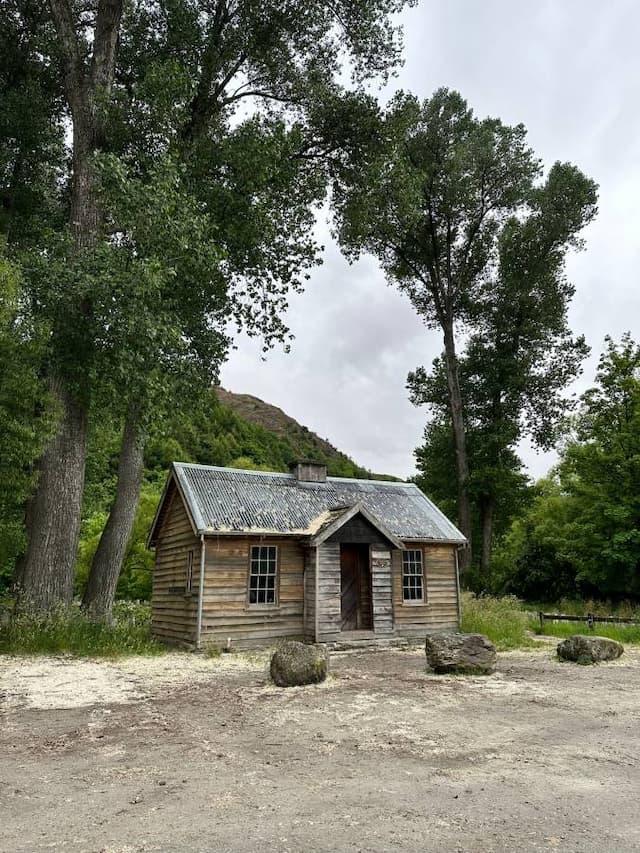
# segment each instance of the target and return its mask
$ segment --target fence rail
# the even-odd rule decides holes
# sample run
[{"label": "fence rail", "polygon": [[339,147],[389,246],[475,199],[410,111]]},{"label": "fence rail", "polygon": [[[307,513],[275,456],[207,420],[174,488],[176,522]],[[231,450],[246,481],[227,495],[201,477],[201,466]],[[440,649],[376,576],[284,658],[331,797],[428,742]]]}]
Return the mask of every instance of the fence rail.
[{"label": "fence rail", "polygon": [[640,619],[636,619],[608,616],[597,616],[590,613],[585,616],[580,616],[551,613],[545,613],[541,611],[539,613],[540,625],[543,626],[545,621],[556,621],[579,622],[585,623],[588,627],[592,627],[597,623],[622,624],[627,624],[640,625]]}]

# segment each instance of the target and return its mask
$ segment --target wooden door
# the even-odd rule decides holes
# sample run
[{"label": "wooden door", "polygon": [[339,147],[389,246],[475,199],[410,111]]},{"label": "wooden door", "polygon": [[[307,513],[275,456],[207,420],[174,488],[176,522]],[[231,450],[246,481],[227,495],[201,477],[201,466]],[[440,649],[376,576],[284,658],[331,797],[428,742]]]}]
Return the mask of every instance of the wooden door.
[{"label": "wooden door", "polygon": [[359,595],[359,554],[357,548],[343,545],[341,549],[341,631],[357,630],[358,625]]}]

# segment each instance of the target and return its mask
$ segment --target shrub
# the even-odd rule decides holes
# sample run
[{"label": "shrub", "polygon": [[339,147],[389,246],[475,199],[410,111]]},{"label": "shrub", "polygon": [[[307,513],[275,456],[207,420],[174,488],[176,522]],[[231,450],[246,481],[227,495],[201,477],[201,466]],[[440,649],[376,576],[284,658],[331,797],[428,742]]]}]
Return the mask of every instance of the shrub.
[{"label": "shrub", "polygon": [[462,593],[462,610],[461,631],[469,633],[479,633],[488,637],[499,651],[537,645],[529,633],[535,626],[535,615],[524,607],[523,603],[514,596],[495,597],[489,596],[476,596],[471,593]]},{"label": "shrub", "polygon": [[0,626],[0,652],[16,654],[46,654],[69,653],[80,656],[116,657],[140,654],[146,655],[161,653],[165,648],[151,637],[151,615],[149,606],[138,602],[120,601],[115,604],[113,622],[109,625],[92,622],[76,603],[70,610],[62,609],[52,614],[44,615],[25,612],[12,617]]}]

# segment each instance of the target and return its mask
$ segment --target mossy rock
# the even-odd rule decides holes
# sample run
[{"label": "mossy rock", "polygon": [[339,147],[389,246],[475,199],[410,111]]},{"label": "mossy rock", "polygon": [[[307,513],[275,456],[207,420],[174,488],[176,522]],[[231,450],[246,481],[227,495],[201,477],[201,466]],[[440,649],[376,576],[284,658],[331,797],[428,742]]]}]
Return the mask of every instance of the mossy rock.
[{"label": "mossy rock", "polygon": [[561,659],[576,662],[583,665],[616,659],[622,655],[624,648],[619,642],[605,637],[581,635],[577,634],[562,641],[557,647],[557,654]]},{"label": "mossy rock", "polygon": [[282,687],[303,685],[319,683],[326,679],[328,671],[328,655],[326,649],[320,646],[294,641],[286,641],[280,644],[272,656],[270,668],[271,677],[275,684]]},{"label": "mossy rock", "polygon": [[483,634],[468,634],[457,632],[432,634],[426,636],[425,650],[428,664],[433,671],[440,674],[481,675],[490,674],[495,671],[497,659],[495,647]]}]

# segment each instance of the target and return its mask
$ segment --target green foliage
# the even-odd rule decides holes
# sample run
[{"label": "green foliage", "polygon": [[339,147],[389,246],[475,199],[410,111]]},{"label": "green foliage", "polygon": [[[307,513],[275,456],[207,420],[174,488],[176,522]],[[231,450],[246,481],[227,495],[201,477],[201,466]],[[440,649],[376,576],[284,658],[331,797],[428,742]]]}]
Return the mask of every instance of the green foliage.
[{"label": "green foliage", "polygon": [[556,600],[573,597],[579,594],[575,568],[567,556],[564,544],[568,507],[566,498],[555,478],[550,478],[538,482],[531,492],[530,502],[520,512],[500,540],[492,559],[490,584],[494,591],[512,593],[529,601]]},{"label": "green foliage", "polygon": [[[147,548],[146,541],[158,504],[162,489],[158,479],[149,472],[149,478],[143,485],[135,521],[126,552],[116,592],[116,598],[137,601],[150,599],[151,594],[154,553]],[[93,558],[98,545],[107,516],[107,512],[95,512],[83,522],[79,547],[76,571],[76,593],[81,596],[87,581]]]},{"label": "green foliage", "polygon": [[515,596],[494,597],[486,596],[479,597],[467,592],[462,595],[462,613],[461,630],[470,633],[481,633],[488,637],[494,644],[499,652],[538,645],[529,635],[535,627],[535,614],[525,608],[524,604]]},{"label": "green foliage", "polygon": [[151,614],[148,605],[131,602],[115,602],[113,624],[93,623],[76,605],[70,610],[63,609],[46,616],[26,613],[16,615],[5,625],[0,628],[0,653],[11,654],[52,654],[69,653],[79,656],[85,656],[113,658],[131,655],[147,655],[163,653],[164,647],[151,638]]},{"label": "green foliage", "polygon": [[[0,5],[0,231],[22,270],[20,301],[34,311],[34,322],[49,331],[38,368],[103,425],[134,412],[139,436],[163,423],[167,405],[177,408],[213,382],[225,357],[233,325],[263,339],[265,347],[288,338],[284,317],[289,292],[301,288],[320,255],[313,228],[317,208],[324,202],[328,177],[345,145],[354,143],[349,116],[359,103],[369,104],[362,85],[375,77],[385,80],[399,58],[400,34],[392,19],[406,0],[293,1],[285,6],[275,0],[205,4],[188,1],[116,4],[107,16],[101,5],[9,3]],[[102,442],[103,464],[90,459],[82,560],[91,552],[101,517],[110,499],[116,454],[110,433]],[[259,466],[271,464],[272,451],[231,440],[225,454],[221,435],[210,454]],[[129,595],[144,587],[143,555],[130,553]],[[25,441],[24,460],[11,459],[11,472],[23,472],[37,453]],[[18,523],[9,550],[13,556],[21,545]],[[15,506],[24,504],[25,488],[15,491]],[[17,388],[25,377],[18,368],[11,380]],[[32,405],[26,380],[25,409]],[[74,555],[66,554],[65,572]]]},{"label": "green foliage", "polygon": [[399,92],[369,136],[371,144],[359,157],[357,153],[350,169],[340,175],[335,188],[335,205],[341,243],[352,254],[368,251],[380,260],[390,280],[407,293],[417,311],[429,325],[440,327],[454,319],[459,320],[468,314],[483,291],[485,273],[495,258],[496,240],[501,224],[524,204],[541,167],[526,144],[526,129],[521,125],[510,127],[495,119],[478,120],[459,93],[441,89],[425,102],[410,94]]},{"label": "green foliage", "polygon": [[[426,325],[442,331],[445,352],[430,376],[422,366],[408,376],[412,402],[430,407],[432,420],[418,458],[426,486],[449,504],[455,495],[463,532],[475,541],[466,506],[474,501],[477,527],[483,528],[482,560],[485,564],[495,518],[504,529],[526,486],[516,448],[525,433],[543,447],[551,446],[566,403],[562,390],[575,375],[586,350],[583,339],[573,340],[566,325],[566,310],[573,291],[563,274],[566,251],[580,246],[578,234],[596,213],[596,185],[569,164],[555,163],[543,182],[541,165],[528,146],[523,125],[505,126],[498,118],[478,119],[459,93],[441,89],[423,103],[411,94],[399,93],[378,120],[363,127],[365,143],[335,180],[334,204],[342,246],[354,257],[365,250],[377,256],[390,282],[406,293]],[[458,352],[462,335],[466,345],[462,357]],[[453,488],[446,488],[446,463]]]},{"label": "green foliage", "polygon": [[600,360],[595,386],[583,395],[579,412],[574,421],[574,434],[563,450],[560,462],[552,478],[539,484],[533,502],[513,524],[500,545],[493,566],[498,587],[534,599],[579,595],[618,600],[627,598],[640,599],[640,348],[626,334],[619,344],[607,338],[607,348]]},{"label": "green foliage", "polygon": [[221,466],[286,472],[290,463],[299,459],[310,458],[327,465],[330,476],[367,477],[371,475],[343,454],[321,449],[315,436],[303,428],[289,428],[285,435],[276,433],[262,426],[249,422],[218,401],[214,390],[191,401],[188,410],[179,411],[169,418],[160,436],[150,439],[147,447],[146,464],[149,468],[167,470],[171,462],[176,460]]},{"label": "green foliage", "polygon": [[611,616],[623,619],[640,619],[640,607],[638,603],[626,600],[614,601],[606,599],[570,598],[565,597],[551,603],[535,604],[536,609],[548,613],[556,612],[566,615],[585,616],[585,620],[589,613],[598,616]]},{"label": "green foliage", "polygon": [[591,630],[586,624],[570,622],[555,622],[545,621],[544,627],[537,626],[535,630],[537,634],[562,638],[570,637],[576,634],[600,636],[615,640],[624,644],[640,644],[640,625],[608,624],[596,623]]},{"label": "green foliage", "polygon": [[559,470],[560,481],[569,503],[565,550],[577,569],[577,581],[605,596],[640,598],[640,349],[627,333],[618,344],[607,338],[607,349],[600,359],[596,386],[584,395],[575,438],[566,448]]},{"label": "green foliage", "polygon": [[33,463],[41,451],[52,427],[53,420],[51,407],[46,390],[38,374],[42,347],[42,334],[29,321],[22,310],[19,301],[19,270],[0,254],[0,535],[0,589],[8,583],[12,566],[24,546],[24,503],[31,489],[33,481]]}]

